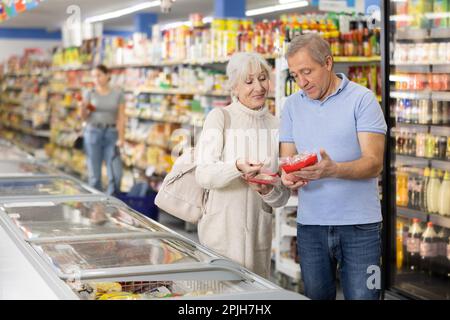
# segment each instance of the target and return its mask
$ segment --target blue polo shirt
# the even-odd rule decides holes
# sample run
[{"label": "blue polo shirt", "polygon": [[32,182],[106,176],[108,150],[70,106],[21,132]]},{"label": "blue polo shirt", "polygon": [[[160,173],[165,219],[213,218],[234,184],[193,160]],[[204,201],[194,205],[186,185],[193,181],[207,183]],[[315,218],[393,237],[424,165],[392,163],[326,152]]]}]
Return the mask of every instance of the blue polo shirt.
[{"label": "blue polo shirt", "polygon": [[[345,162],[357,160],[361,157],[361,151],[357,136],[358,132],[369,132],[381,134],[386,134],[387,127],[382,110],[372,91],[347,79],[344,74],[337,74],[342,80],[338,89],[323,101],[309,99],[302,90],[288,97],[284,106],[281,119],[280,142],[294,143],[298,152],[315,152],[320,156],[319,152],[322,147],[335,162]],[[308,225],[348,225],[374,223],[382,220],[377,178],[356,180],[328,178],[309,182],[307,186],[299,189],[299,200],[297,216],[298,223]]]}]

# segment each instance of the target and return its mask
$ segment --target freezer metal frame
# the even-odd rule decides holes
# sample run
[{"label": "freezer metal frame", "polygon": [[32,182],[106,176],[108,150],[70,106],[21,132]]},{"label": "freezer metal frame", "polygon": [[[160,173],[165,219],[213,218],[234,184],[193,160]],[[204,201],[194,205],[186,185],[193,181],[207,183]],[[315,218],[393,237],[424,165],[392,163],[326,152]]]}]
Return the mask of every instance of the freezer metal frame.
[{"label": "freezer metal frame", "polygon": [[34,165],[38,165],[42,167],[43,168],[50,170],[52,172],[46,173],[18,172],[4,173],[0,173],[0,179],[3,178],[27,177],[37,177],[35,176],[43,177],[57,174],[61,174],[63,173],[59,170],[40,162],[33,159],[27,159],[18,161],[14,160],[5,160],[0,157],[0,166],[5,163],[17,163]]},{"label": "freezer metal frame", "polygon": [[93,199],[106,196],[105,194],[89,186],[83,182],[68,175],[60,174],[62,175],[44,175],[22,176],[16,176],[0,177],[0,181],[8,179],[16,179],[19,181],[24,181],[41,180],[45,179],[49,180],[56,179],[64,179],[69,180],[80,186],[82,188],[91,193],[87,194],[65,195],[38,195],[32,196],[26,195],[4,196],[0,196],[0,203],[21,202],[35,202],[52,201],[52,199],[59,199],[69,201],[89,199]]}]

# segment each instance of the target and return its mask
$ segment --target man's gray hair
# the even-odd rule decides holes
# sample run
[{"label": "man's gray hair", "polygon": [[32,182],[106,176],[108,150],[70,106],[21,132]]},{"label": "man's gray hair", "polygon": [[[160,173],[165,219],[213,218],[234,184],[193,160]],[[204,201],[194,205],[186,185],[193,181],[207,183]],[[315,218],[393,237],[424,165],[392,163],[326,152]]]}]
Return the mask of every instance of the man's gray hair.
[{"label": "man's gray hair", "polygon": [[228,77],[227,85],[227,89],[231,91],[238,85],[240,81],[244,81],[249,75],[253,73],[257,76],[260,72],[266,72],[269,78],[270,76],[271,68],[267,62],[260,54],[251,52],[237,52],[232,55],[226,69],[226,73]]},{"label": "man's gray hair", "polygon": [[332,55],[329,43],[316,33],[306,33],[308,34],[299,35],[293,38],[288,47],[286,55],[286,58],[289,58],[293,56],[299,51],[303,49],[307,49],[312,59],[321,65],[325,65],[327,57]]}]

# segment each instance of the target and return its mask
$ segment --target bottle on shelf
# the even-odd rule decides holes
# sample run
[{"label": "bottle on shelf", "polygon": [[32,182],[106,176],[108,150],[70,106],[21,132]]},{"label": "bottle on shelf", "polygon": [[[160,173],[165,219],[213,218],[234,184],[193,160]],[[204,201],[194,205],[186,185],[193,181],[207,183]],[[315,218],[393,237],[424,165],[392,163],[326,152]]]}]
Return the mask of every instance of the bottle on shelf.
[{"label": "bottle on shelf", "polygon": [[437,143],[437,153],[436,158],[445,160],[446,159],[447,145],[447,137],[445,136],[438,136],[440,137],[436,137]]},{"label": "bottle on shelf", "polygon": [[426,151],[426,140],[427,136],[426,133],[420,132],[419,131],[416,135],[416,148],[415,153],[417,157],[425,157]]},{"label": "bottle on shelf", "polygon": [[413,223],[408,232],[407,247],[407,252],[409,264],[409,270],[414,271],[418,271],[420,266],[420,244],[423,231],[420,225],[420,220],[414,217]]},{"label": "bottle on shelf", "polygon": [[441,125],[442,123],[442,105],[440,101],[433,100],[432,103],[432,124],[437,125]]},{"label": "bottle on shelf", "polygon": [[443,181],[440,188],[439,201],[439,214],[443,216],[450,216],[450,172],[446,170]]},{"label": "bottle on shelf", "polygon": [[437,235],[433,227],[433,222],[428,222],[425,230],[421,237],[420,246],[420,270],[430,276],[435,274],[435,270],[437,262]]},{"label": "bottle on shelf", "polygon": [[433,158],[435,153],[436,144],[436,140],[434,136],[428,133],[426,139],[426,144],[425,157],[428,158]]},{"label": "bottle on shelf", "polygon": [[428,212],[428,196],[427,192],[430,179],[430,168],[426,167],[423,172],[423,181],[421,187],[420,206],[420,210],[424,212]]},{"label": "bottle on shelf", "polygon": [[396,187],[396,203],[398,206],[402,206],[404,207],[408,206],[408,175],[406,172],[398,171],[397,173],[397,177],[396,182],[397,180]]},{"label": "bottle on shelf", "polygon": [[446,155],[446,159],[449,160],[450,160],[450,135],[448,138],[447,136],[447,140]]},{"label": "bottle on shelf", "polygon": [[403,223],[402,228],[402,240],[403,266],[404,269],[409,270],[410,266],[408,251],[407,252],[408,235],[410,226],[406,223]]},{"label": "bottle on shelf", "polygon": [[427,99],[422,99],[418,101],[419,105],[419,116],[418,123],[421,124],[430,124],[432,119],[432,113],[430,103],[431,102]]},{"label": "bottle on shelf", "polygon": [[450,235],[448,231],[448,230],[443,227],[441,227],[439,231],[436,238],[437,240],[437,255],[436,260],[435,271],[438,276],[446,278],[447,276],[447,272],[448,268],[447,263],[447,239],[448,239]]},{"label": "bottle on shelf", "polygon": [[428,212],[431,213],[438,213],[439,209],[439,203],[440,191],[441,183],[438,175],[439,175],[438,171],[432,167],[430,175],[430,180],[427,189],[427,202]]},{"label": "bottle on shelf", "polygon": [[396,227],[396,266],[398,270],[402,269],[404,265],[404,257],[405,253],[404,249],[403,230],[404,226],[403,222],[397,220]]},{"label": "bottle on shelf", "polygon": [[445,125],[446,125],[450,124],[450,108],[449,101],[443,101],[442,104],[442,124]]}]

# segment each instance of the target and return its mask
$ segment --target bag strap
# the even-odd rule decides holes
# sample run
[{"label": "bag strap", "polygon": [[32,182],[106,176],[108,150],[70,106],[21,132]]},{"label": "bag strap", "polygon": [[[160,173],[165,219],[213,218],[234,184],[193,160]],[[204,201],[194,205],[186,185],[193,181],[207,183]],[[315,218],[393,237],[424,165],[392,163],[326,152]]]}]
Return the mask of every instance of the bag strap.
[{"label": "bag strap", "polygon": [[[223,142],[222,153],[225,147],[226,131],[227,130],[231,127],[231,120],[229,112],[223,108],[220,108],[221,111],[224,117],[223,137]],[[202,207],[201,209],[204,215],[206,212],[206,203],[208,199],[210,190],[205,188],[202,197]]]}]

